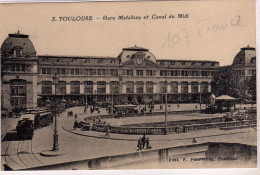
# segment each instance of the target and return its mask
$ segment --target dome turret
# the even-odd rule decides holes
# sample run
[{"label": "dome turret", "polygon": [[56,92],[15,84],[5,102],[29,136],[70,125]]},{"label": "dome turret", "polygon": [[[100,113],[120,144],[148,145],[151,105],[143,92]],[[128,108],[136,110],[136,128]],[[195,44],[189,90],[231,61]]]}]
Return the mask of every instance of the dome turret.
[{"label": "dome turret", "polygon": [[247,46],[248,47],[241,48],[241,49],[235,57],[233,61],[233,66],[238,65],[246,65],[255,64],[256,57],[256,53],[255,48]]},{"label": "dome turret", "polygon": [[30,41],[29,36],[29,35],[20,34],[18,30],[18,33],[13,34],[9,34],[9,36],[3,43],[1,47],[1,53],[3,56],[12,57],[25,56],[23,57],[30,56],[36,56],[36,52],[33,43]]}]

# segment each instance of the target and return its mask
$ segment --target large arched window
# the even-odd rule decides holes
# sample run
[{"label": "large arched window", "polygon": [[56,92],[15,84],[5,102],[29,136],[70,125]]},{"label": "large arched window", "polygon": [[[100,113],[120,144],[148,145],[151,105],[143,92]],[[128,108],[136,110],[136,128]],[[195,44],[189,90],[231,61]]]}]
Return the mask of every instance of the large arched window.
[{"label": "large arched window", "polygon": [[70,84],[70,91],[71,89],[70,94],[80,94],[80,82],[78,81],[71,81]]},{"label": "large arched window", "polygon": [[256,57],[253,57],[252,59],[251,57],[250,64],[256,64]]},{"label": "large arched window", "polygon": [[134,82],[130,81],[127,81],[126,84],[126,93],[134,93]]},{"label": "large arched window", "polygon": [[44,95],[48,95],[52,94],[52,82],[50,81],[43,81],[41,82],[42,88],[42,94]]},{"label": "large arched window", "polygon": [[100,94],[105,94],[106,92],[106,82],[104,81],[98,81],[97,84],[97,93]]},{"label": "large arched window", "polygon": [[117,81],[111,81],[110,84],[110,93],[116,94],[119,93],[119,82]]},{"label": "large arched window", "polygon": [[201,93],[208,93],[208,82],[202,82],[201,85]]},{"label": "large arched window", "polygon": [[181,82],[181,93],[188,93],[188,82]]},{"label": "large arched window", "polygon": [[154,86],[153,82],[149,81],[147,82],[146,83],[146,93],[153,93],[153,84]]},{"label": "large arched window", "polygon": [[93,81],[85,81],[84,84],[84,93],[87,94],[93,94]]},{"label": "large arched window", "polygon": [[66,81],[59,81],[56,88],[56,94],[59,95],[65,95],[66,93]]},{"label": "large arched window", "polygon": [[170,85],[170,93],[178,93],[178,82],[171,82]]},{"label": "large arched window", "polygon": [[198,82],[191,82],[191,93],[198,93]]},{"label": "large arched window", "polygon": [[136,84],[136,92],[139,93],[143,93],[144,91],[144,83],[141,81],[137,81]]},{"label": "large arched window", "polygon": [[161,81],[163,82],[159,82],[159,93],[166,93],[167,88],[167,84],[166,81]]}]

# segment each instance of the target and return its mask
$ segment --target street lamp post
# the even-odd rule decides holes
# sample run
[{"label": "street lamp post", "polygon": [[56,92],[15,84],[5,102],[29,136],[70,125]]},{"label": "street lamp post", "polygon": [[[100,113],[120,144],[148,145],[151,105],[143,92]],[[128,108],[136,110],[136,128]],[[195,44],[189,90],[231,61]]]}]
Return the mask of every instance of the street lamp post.
[{"label": "street lamp post", "polygon": [[56,89],[58,82],[59,79],[55,76],[53,78],[53,83],[55,86],[55,106],[56,104],[55,109],[55,124],[54,133],[53,138],[54,136],[53,149],[51,150],[56,151],[60,150],[59,149],[58,145],[58,141],[57,126],[57,118],[56,120],[57,116],[57,101],[56,90],[58,89]]},{"label": "street lamp post", "polygon": [[51,102],[48,97],[46,101],[46,106],[47,110],[50,110]]},{"label": "street lamp post", "polygon": [[167,135],[167,114],[168,116],[167,107],[167,87],[168,85],[166,80],[166,84],[165,95],[165,135]]},{"label": "street lamp post", "polygon": [[87,97],[87,93],[86,91],[85,98],[86,98],[85,103],[85,107],[87,107],[88,102]]},{"label": "street lamp post", "polygon": [[111,110],[113,116],[113,104],[114,106],[113,100],[114,102],[113,97],[113,88],[111,91],[112,99],[111,105],[112,103]]},{"label": "street lamp post", "polygon": [[97,90],[94,91],[95,98],[95,102],[97,105]]},{"label": "street lamp post", "polygon": [[201,87],[200,90],[200,109],[201,111],[202,100]]},{"label": "street lamp post", "polygon": [[64,110],[65,110],[67,101],[66,101],[64,97],[63,98],[61,101],[61,105],[63,109]]}]

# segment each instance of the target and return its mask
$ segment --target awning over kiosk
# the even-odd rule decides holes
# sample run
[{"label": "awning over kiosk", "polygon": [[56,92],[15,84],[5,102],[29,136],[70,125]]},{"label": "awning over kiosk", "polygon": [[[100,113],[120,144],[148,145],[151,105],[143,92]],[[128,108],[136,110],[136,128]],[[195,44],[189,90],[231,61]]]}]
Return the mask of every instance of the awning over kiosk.
[{"label": "awning over kiosk", "polygon": [[218,111],[223,112],[228,112],[235,111],[235,106],[237,99],[227,95],[222,95],[216,98],[216,106],[217,104]]},{"label": "awning over kiosk", "polygon": [[216,100],[221,100],[230,101],[237,100],[237,99],[227,95],[222,95],[218,97],[217,96]]}]

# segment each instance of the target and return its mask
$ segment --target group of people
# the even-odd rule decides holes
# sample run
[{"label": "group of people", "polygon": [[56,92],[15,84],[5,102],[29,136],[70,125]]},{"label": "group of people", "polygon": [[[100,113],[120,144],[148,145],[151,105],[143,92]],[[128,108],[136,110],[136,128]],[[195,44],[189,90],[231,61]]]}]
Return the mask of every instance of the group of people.
[{"label": "group of people", "polygon": [[146,102],[142,108],[142,105],[141,104],[137,105],[139,106],[140,113],[142,113],[146,112],[146,111],[151,113],[154,109],[154,103],[148,104],[147,106]]},{"label": "group of people", "polygon": [[99,113],[97,114],[100,114],[100,110],[99,107],[93,106],[90,107],[90,112],[93,113],[96,111]]},{"label": "group of people", "polygon": [[68,111],[67,113],[67,117],[73,117],[73,111]]},{"label": "group of people", "polygon": [[137,147],[138,147],[137,151],[141,151],[143,149],[151,149],[152,147],[151,148],[149,137],[146,137],[146,135],[142,136],[144,137],[140,137],[137,143]]}]

